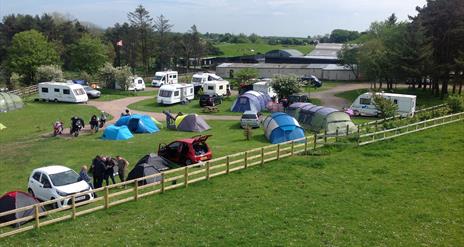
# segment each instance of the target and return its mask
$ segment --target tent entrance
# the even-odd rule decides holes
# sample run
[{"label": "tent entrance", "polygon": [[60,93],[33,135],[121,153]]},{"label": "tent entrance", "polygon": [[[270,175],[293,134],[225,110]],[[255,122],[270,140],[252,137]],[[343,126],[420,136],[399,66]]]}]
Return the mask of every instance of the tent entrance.
[{"label": "tent entrance", "polygon": [[139,124],[139,119],[133,118],[131,119],[130,119],[128,123],[128,127],[131,132],[136,132],[138,128]]}]

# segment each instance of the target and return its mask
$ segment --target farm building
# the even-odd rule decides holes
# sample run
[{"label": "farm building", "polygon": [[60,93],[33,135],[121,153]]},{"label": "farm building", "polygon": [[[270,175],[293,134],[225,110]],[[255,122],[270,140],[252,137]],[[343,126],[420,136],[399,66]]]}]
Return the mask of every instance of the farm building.
[{"label": "farm building", "polygon": [[299,77],[314,75],[320,79],[325,80],[355,80],[355,76],[351,69],[344,66],[333,64],[287,64],[265,63],[250,64],[246,63],[223,63],[216,67],[216,74],[224,78],[233,78],[234,74],[243,69],[250,68],[257,69],[261,78],[271,78],[276,75],[295,75]]},{"label": "farm building", "polygon": [[323,131],[327,130],[327,133],[335,133],[339,128],[339,133],[345,133],[347,128],[352,132],[356,131],[356,127],[347,113],[337,110],[337,109],[314,105],[310,103],[304,103],[298,102],[289,106],[286,111],[289,115],[293,117],[306,129],[316,132]]}]

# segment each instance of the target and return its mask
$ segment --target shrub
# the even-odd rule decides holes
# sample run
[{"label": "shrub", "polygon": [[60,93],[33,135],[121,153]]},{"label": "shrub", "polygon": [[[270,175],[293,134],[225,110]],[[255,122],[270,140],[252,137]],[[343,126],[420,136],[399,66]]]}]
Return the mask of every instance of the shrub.
[{"label": "shrub", "polygon": [[253,68],[247,68],[239,71],[235,74],[235,76],[239,82],[239,83],[243,83],[248,84],[249,80],[256,78],[259,76],[259,73],[257,69]]},{"label": "shrub", "polygon": [[459,95],[451,95],[447,100],[447,104],[451,111],[451,112],[456,113],[464,111],[464,97],[463,97]]},{"label": "shrub", "polygon": [[81,71],[79,74],[79,79],[85,80],[88,83],[90,83],[92,80],[93,79],[91,75],[88,73],[84,71]]},{"label": "shrub", "polygon": [[116,68],[114,68],[112,64],[108,63],[104,63],[106,64],[101,68],[99,69],[98,73],[98,77],[100,81],[104,84],[104,87],[109,88],[113,88],[115,87],[116,77]]},{"label": "shrub", "polygon": [[42,65],[37,68],[36,77],[35,76],[36,81],[40,82],[55,81],[63,81],[63,72],[60,67],[61,66],[55,65]]},{"label": "shrub", "polygon": [[398,109],[398,106],[392,101],[381,96],[382,95],[376,94],[374,92],[373,101],[376,107],[380,112],[381,117],[386,118],[393,117]]},{"label": "shrub", "polygon": [[127,90],[127,88],[128,88],[132,78],[130,78],[132,75],[132,71],[131,73],[130,67],[126,66],[122,66],[124,67],[117,67],[115,73],[115,81],[119,86],[122,89]]},{"label": "shrub", "polygon": [[13,72],[10,77],[8,85],[9,90],[17,89],[20,85],[24,78],[17,73]]},{"label": "shrub", "polygon": [[295,76],[281,75],[277,75],[279,76],[274,77],[272,81],[272,86],[276,93],[278,94],[279,98],[285,98],[292,94],[297,93],[301,91],[301,87],[302,85],[300,80]]}]

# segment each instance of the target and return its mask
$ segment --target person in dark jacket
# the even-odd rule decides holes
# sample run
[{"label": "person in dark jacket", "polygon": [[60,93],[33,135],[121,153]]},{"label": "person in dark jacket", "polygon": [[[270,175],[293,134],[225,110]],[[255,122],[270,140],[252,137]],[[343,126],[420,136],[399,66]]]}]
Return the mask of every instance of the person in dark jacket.
[{"label": "person in dark jacket", "polygon": [[95,130],[95,132],[98,132],[99,128],[99,120],[97,116],[95,115],[93,115],[90,120],[89,122],[91,130]]},{"label": "person in dark jacket", "polygon": [[114,159],[110,157],[106,157],[105,166],[105,170],[104,177],[107,187],[110,183],[109,184],[109,179],[110,177],[114,185],[116,183],[114,177],[114,168],[117,164],[117,163]]},{"label": "person in dark jacket", "polygon": [[93,174],[93,179],[94,183],[93,183],[95,188],[99,188],[103,186],[102,185],[105,173],[105,159],[98,155],[93,159],[92,164],[92,165],[89,171],[90,172]]}]

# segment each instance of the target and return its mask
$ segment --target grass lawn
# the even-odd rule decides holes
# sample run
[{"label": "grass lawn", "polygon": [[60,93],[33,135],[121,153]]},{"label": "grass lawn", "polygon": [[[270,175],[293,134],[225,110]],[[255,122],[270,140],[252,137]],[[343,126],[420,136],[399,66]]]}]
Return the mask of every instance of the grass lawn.
[{"label": "grass lawn", "polygon": [[202,113],[202,107],[200,107],[198,98],[194,100],[187,104],[183,105],[181,104],[177,104],[170,106],[166,106],[160,105],[156,102],[156,98],[152,99],[145,100],[129,105],[128,108],[141,111],[154,112],[161,112],[164,110],[168,110],[173,113],[181,112],[186,113],[210,114],[217,115],[240,115],[243,113],[237,112],[231,112],[230,109],[232,105],[236,98],[236,96],[232,96],[223,100],[222,104],[218,105],[219,112],[211,113]]},{"label": "grass lawn", "polygon": [[[83,244],[93,245],[190,246],[426,246],[464,246],[464,177],[460,155],[464,152],[463,123],[458,123],[359,148],[347,146],[328,148],[328,156],[300,156],[252,168],[191,185],[186,189],[181,189],[146,198],[80,217],[75,220],[52,225],[2,240],[4,246]],[[74,151],[70,148],[78,145],[97,143],[94,138],[81,138],[74,140],[43,140],[38,150],[30,149],[35,155],[26,163],[20,158],[6,167],[2,164],[1,176],[10,182],[1,184],[2,189],[15,183],[23,184],[26,179],[24,170],[28,170],[31,163],[40,164],[53,159],[59,150],[41,156],[46,146],[60,145],[61,156],[83,156],[105,150],[120,150],[128,153],[141,153],[135,143],[113,144],[87,150]],[[79,158],[63,157],[59,160],[69,160],[74,164]],[[225,144],[233,148],[234,139]],[[15,177],[15,173],[23,174],[18,181]],[[137,143],[142,140],[136,137]],[[2,161],[5,154],[2,150]]]},{"label": "grass lawn", "polygon": [[259,44],[247,43],[237,44],[225,43],[221,43],[221,44],[214,45],[221,50],[224,54],[220,56],[233,56],[252,55],[260,53],[260,54],[264,54],[269,51],[279,49],[294,49],[298,50],[304,54],[308,53],[314,49],[314,46],[306,45],[301,45],[297,46],[293,45],[286,46],[282,45],[276,45],[262,44],[264,43]]},{"label": "grass lawn", "polygon": [[325,91],[335,87],[341,84],[341,82],[329,81],[324,81],[321,87],[305,86],[303,87],[303,91],[306,92],[311,93]]},{"label": "grass lawn", "polygon": [[149,91],[140,91],[136,92],[130,91],[126,91],[111,89],[100,89],[101,93],[102,93],[100,98],[95,99],[95,100],[100,101],[109,101],[123,98],[127,97],[140,96],[154,96],[157,94],[157,90]]}]

